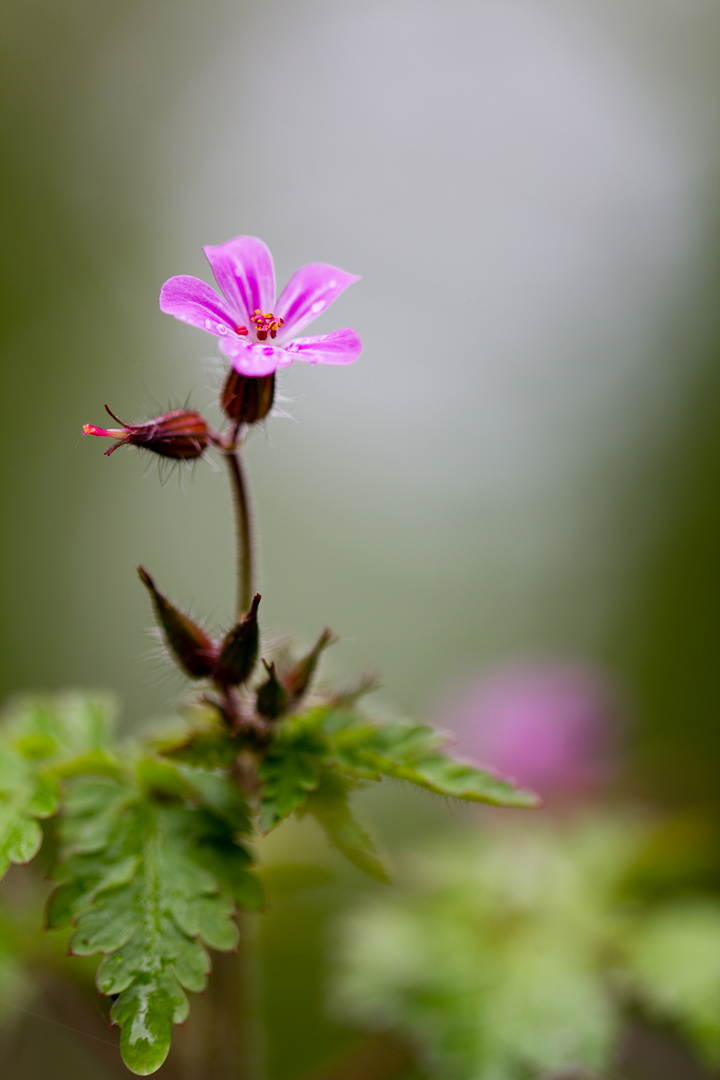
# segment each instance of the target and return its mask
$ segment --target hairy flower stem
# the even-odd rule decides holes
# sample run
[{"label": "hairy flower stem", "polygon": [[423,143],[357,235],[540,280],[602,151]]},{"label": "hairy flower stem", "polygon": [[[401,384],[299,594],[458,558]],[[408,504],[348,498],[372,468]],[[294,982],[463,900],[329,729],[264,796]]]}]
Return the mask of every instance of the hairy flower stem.
[{"label": "hairy flower stem", "polygon": [[253,565],[252,528],[248,486],[239,450],[236,448],[225,453],[233,490],[236,527],[237,559],[237,613],[238,619],[249,609],[253,591]]}]

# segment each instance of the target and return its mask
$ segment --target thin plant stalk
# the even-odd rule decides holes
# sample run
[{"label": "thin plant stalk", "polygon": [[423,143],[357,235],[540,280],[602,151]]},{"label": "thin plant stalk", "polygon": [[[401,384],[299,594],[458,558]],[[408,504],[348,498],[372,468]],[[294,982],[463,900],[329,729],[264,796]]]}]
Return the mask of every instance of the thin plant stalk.
[{"label": "thin plant stalk", "polygon": [[237,613],[238,619],[249,609],[253,592],[254,559],[252,531],[252,520],[248,484],[239,449],[235,449],[225,453],[232,485],[235,514],[237,554]]}]

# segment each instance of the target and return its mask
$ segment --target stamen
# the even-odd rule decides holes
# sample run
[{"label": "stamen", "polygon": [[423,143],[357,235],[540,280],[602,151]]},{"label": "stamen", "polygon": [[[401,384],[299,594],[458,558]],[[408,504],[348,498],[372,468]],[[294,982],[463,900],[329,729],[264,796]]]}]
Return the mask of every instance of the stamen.
[{"label": "stamen", "polygon": [[272,313],[261,313],[260,309],[255,309],[254,314],[250,317],[250,321],[255,325],[256,329],[255,333],[258,341],[265,341],[269,335],[272,340],[277,336],[277,332],[282,326],[284,321],[281,317],[277,317]]},{"label": "stamen", "polygon": [[248,330],[245,326],[239,325],[235,329],[235,333],[239,336],[244,336],[248,334]]}]

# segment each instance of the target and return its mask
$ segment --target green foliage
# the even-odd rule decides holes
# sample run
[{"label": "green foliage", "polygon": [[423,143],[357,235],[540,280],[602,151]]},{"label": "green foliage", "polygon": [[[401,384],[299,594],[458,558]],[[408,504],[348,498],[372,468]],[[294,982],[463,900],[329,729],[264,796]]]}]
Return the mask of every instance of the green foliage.
[{"label": "green foliage", "polygon": [[349,796],[352,786],[341,777],[325,770],[316,789],[309,793],[304,810],[313,816],[323,828],[330,843],[346,857],[352,864],[375,880],[387,882],[388,876],[378,857],[372,840],[352,815],[349,804]]},{"label": "green foliage", "polygon": [[395,722],[381,724],[369,721],[357,712],[328,711],[320,721],[328,741],[330,757],[337,768],[348,776],[376,780],[386,777],[401,779],[439,794],[469,801],[475,801],[510,807],[531,807],[539,804],[535,793],[525,791],[489,772],[455,760],[443,752],[448,739],[441,733],[424,725]]},{"label": "green foliage", "polygon": [[301,719],[291,719],[279,726],[259,768],[259,776],[263,786],[260,804],[260,829],[267,833],[291,813],[304,805],[310,792],[318,787],[322,765],[328,754],[326,743],[312,725]]},{"label": "green foliage", "polygon": [[153,736],[124,747],[111,744],[114,710],[111,701],[98,696],[69,694],[50,699],[28,699],[15,704],[0,730],[0,873],[12,862],[26,862],[36,854],[42,840],[41,820],[59,811],[57,884],[46,908],[49,928],[72,926],[71,951],[81,956],[103,955],[96,980],[101,993],[113,997],[111,1019],[121,1027],[121,1051],[128,1068],[142,1076],[158,1070],[168,1053],[173,1025],[183,1020],[189,1008],[185,992],[203,990],[210,965],[207,949],[232,950],[237,938],[235,907],[261,908],[265,900],[246,843],[256,827],[267,833],[293,812],[315,816],[332,844],[357,867],[378,881],[388,880],[370,838],[350,812],[352,790],[385,777],[405,780],[444,795],[508,805],[533,805],[534,797],[495,777],[445,756],[443,738],[422,725],[372,722],[348,706],[323,706],[271,721],[249,734],[239,724],[232,727],[210,701],[195,707],[185,732],[174,738]]},{"label": "green foliage", "polygon": [[622,816],[589,815],[572,823],[523,818],[522,823],[497,823],[483,836],[460,838],[427,848],[409,861],[399,889],[347,919],[342,927],[333,1002],[344,1014],[373,1027],[400,1027],[420,1048],[432,1074],[453,1080],[525,1080],[589,1069],[604,1074],[611,1069],[621,1027],[630,1010],[674,1028],[715,1069],[720,1062],[720,902],[713,898],[682,899],[647,889],[649,865],[661,858],[670,879],[676,867],[687,867],[687,855],[674,844],[675,829],[639,821],[629,811]]},{"label": "green foliage", "polygon": [[662,1020],[674,1022],[711,1065],[720,1065],[720,902],[706,899],[677,901],[649,915],[636,930],[629,943],[628,962],[631,985],[650,1013]]},{"label": "green foliage", "polygon": [[139,771],[143,784],[123,784],[105,777],[75,779],[69,789],[60,828],[63,857],[55,874],[60,882],[48,905],[47,922],[52,928],[74,923],[70,949],[77,955],[103,954],[97,981],[102,993],[116,997],[110,1017],[122,1027],[121,1050],[126,1066],[141,1076],[155,1071],[163,1063],[170,1045],[172,1024],[184,1021],[189,1007],[183,990],[203,990],[210,964],[205,946],[227,951],[235,946],[238,932],[233,920],[236,896],[245,894],[239,884],[248,874],[249,855],[239,842],[227,814],[221,816],[181,798],[188,782],[181,774],[173,778],[171,765],[155,769],[147,766]]},{"label": "green foliage", "polygon": [[58,803],[57,781],[38,773],[31,763],[19,752],[9,748],[0,748],[0,876],[4,875],[11,863],[26,864],[34,858],[42,844],[42,830],[37,820],[50,816],[56,811]]},{"label": "green foliage", "polygon": [[527,807],[537,805],[537,797],[492,774],[449,758],[443,751],[445,736],[426,726],[397,722],[383,724],[369,720],[354,710],[317,707],[278,724],[258,770],[263,789],[260,798],[260,829],[267,833],[293,812],[310,812],[322,826],[330,842],[357,867],[377,880],[388,880],[366,831],[353,819],[347,798],[351,790],[369,781],[380,781],[384,778],[401,779],[442,795],[506,806]]},{"label": "green foliage", "polygon": [[54,814],[59,804],[59,776],[77,770],[113,769],[113,765],[104,748],[112,724],[113,704],[106,698],[69,693],[52,699],[22,699],[17,701],[5,716],[0,733],[0,878],[12,863],[27,863],[35,857],[42,843],[42,832],[39,821]]},{"label": "green foliage", "polygon": [[323,766],[333,767],[349,781],[379,781],[385,777],[404,780],[442,795],[505,806],[528,807],[538,805],[535,793],[522,790],[491,773],[452,759],[443,750],[447,740],[442,734],[426,726],[400,722],[376,723],[353,711],[316,708],[280,724],[260,769],[263,785],[261,829],[268,831],[294,810],[304,806],[310,792],[318,787]]}]

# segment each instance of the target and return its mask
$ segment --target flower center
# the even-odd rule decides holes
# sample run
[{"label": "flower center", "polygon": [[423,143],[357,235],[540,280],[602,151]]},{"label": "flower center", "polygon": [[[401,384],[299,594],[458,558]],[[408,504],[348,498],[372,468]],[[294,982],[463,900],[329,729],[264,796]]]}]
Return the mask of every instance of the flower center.
[{"label": "flower center", "polygon": [[249,320],[255,325],[255,333],[258,341],[265,341],[269,335],[271,339],[275,338],[278,330],[283,326],[283,319],[274,315],[273,313],[262,313],[257,308]]}]

